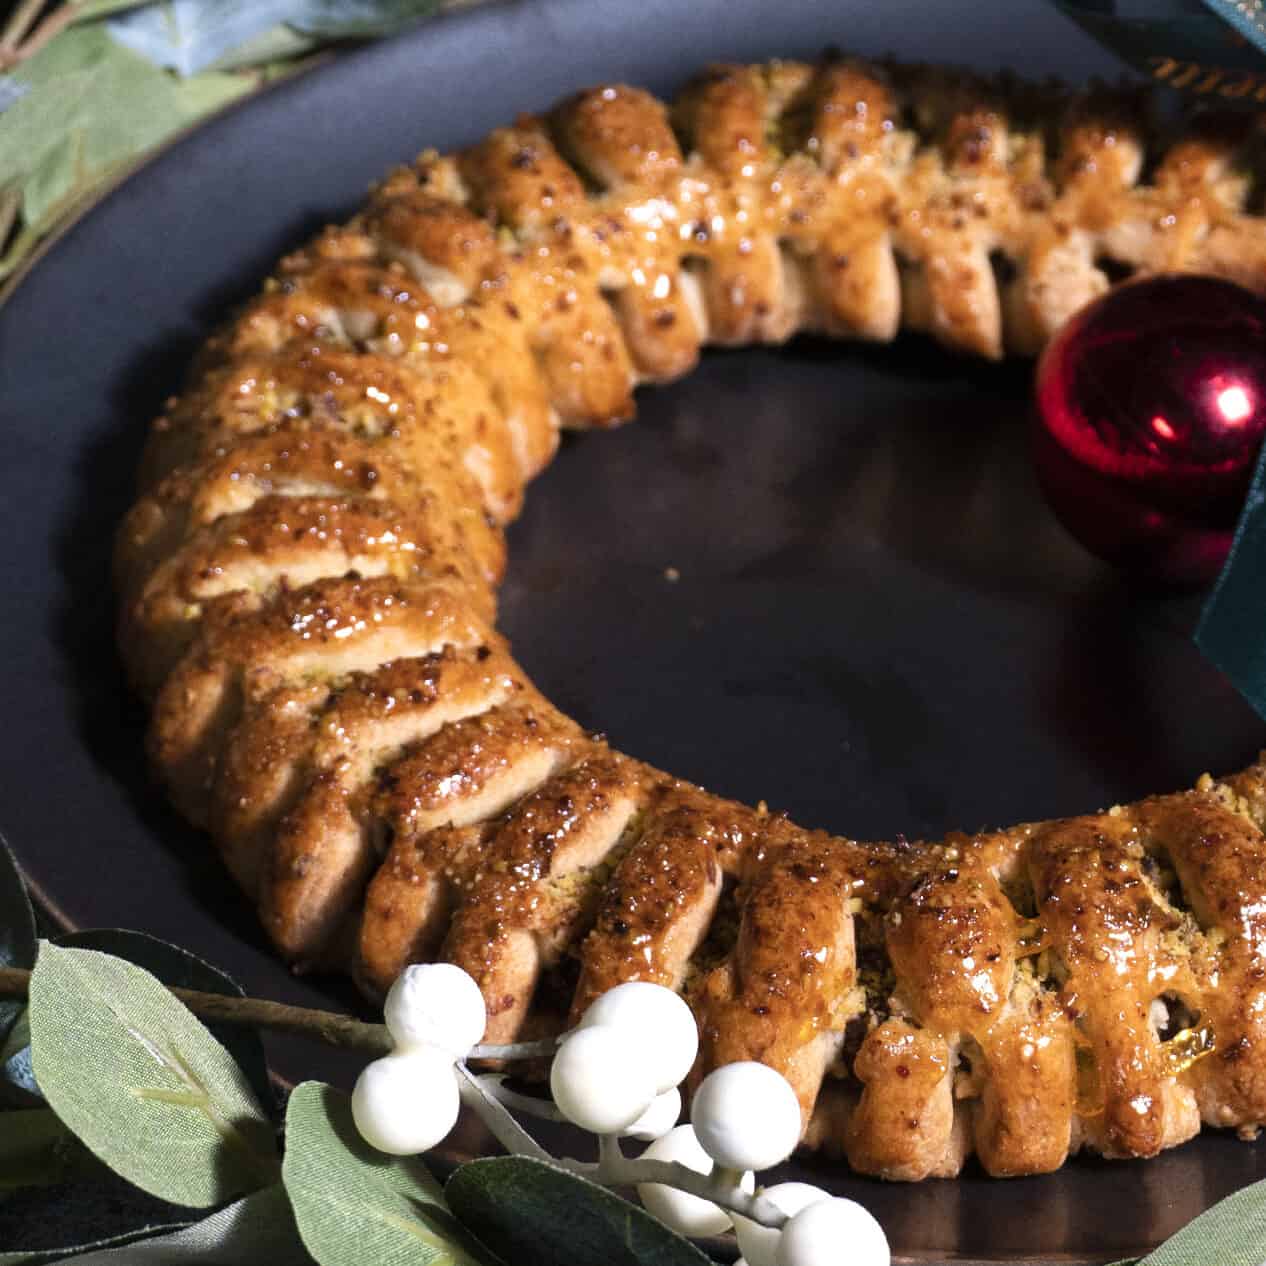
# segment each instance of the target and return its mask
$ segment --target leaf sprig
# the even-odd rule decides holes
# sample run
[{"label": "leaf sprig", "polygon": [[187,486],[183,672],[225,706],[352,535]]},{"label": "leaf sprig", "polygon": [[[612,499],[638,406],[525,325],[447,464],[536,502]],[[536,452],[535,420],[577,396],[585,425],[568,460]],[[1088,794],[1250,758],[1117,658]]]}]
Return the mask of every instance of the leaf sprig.
[{"label": "leaf sprig", "polygon": [[164,142],[212,112],[280,76],[307,65],[318,52],[335,43],[374,38],[396,32],[432,13],[446,0],[18,0],[0,32],[0,281],[12,275],[44,238]]}]

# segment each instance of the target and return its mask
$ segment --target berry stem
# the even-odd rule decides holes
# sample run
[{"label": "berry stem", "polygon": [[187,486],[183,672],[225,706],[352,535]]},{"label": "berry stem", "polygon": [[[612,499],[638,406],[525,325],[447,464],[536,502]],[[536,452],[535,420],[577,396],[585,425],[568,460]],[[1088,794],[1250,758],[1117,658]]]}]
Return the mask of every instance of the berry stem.
[{"label": "berry stem", "polygon": [[619,1180],[619,1175],[626,1160],[620,1145],[619,1136],[615,1134],[599,1135],[599,1158],[598,1167],[604,1183],[615,1185]]},{"label": "berry stem", "polygon": [[551,1100],[517,1093],[504,1085],[504,1077],[499,1074],[485,1074],[476,1078],[485,1091],[506,1107],[552,1122],[565,1122],[567,1118]]},{"label": "berry stem", "polygon": [[[358,1050],[374,1056],[391,1053],[393,1044],[384,1024],[361,1021],[340,1013],[285,1004],[265,999],[220,994],[181,988],[170,988],[170,992],[184,1003],[190,1011],[204,1021],[256,1027],[309,1038],[332,1046]],[[556,1038],[531,1042],[478,1045],[471,1051],[470,1058],[512,1060],[553,1056],[557,1046]],[[21,968],[0,967],[0,998],[27,999],[31,972]]]},{"label": "berry stem", "polygon": [[455,1064],[461,1098],[464,1104],[476,1113],[494,1136],[510,1154],[524,1155],[549,1163],[553,1163],[553,1157],[532,1138],[484,1083],[484,1079],[473,1074],[462,1061]]},{"label": "berry stem", "polygon": [[637,1186],[646,1183],[658,1183],[707,1200],[727,1210],[768,1227],[778,1229],[786,1223],[787,1215],[768,1199],[758,1194],[752,1195],[742,1190],[732,1171],[720,1170],[706,1176],[677,1162],[628,1158],[622,1154],[617,1136],[602,1136],[599,1141],[600,1159],[597,1164],[587,1164],[568,1159],[557,1162],[571,1172],[606,1186],[619,1187]]},{"label": "berry stem", "polygon": [[[386,1055],[394,1048],[385,1025],[366,1022],[336,1012],[293,1006],[263,999],[234,996],[180,988],[170,988],[170,992],[188,1007],[193,1014],[208,1022],[250,1026],[306,1037],[332,1046],[358,1050],[374,1056]],[[23,969],[0,967],[0,998],[24,999],[28,996],[30,972]]]},{"label": "berry stem", "polygon": [[535,1041],[529,1041],[504,1044],[478,1044],[470,1051],[468,1058],[474,1060],[510,1060],[552,1057],[556,1052],[559,1042],[559,1038],[548,1038]]}]

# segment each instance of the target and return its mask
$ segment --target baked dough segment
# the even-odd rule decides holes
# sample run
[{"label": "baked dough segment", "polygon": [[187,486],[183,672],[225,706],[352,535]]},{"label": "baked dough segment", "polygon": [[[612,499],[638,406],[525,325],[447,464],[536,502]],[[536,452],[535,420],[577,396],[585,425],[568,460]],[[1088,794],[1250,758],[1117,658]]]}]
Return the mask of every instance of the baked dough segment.
[{"label": "baked dough segment", "polygon": [[808,116],[804,150],[818,164],[828,187],[823,224],[810,211],[791,236],[812,251],[812,285],[817,301],[817,327],[831,335],[889,341],[897,332],[902,309],[901,283],[894,248],[894,227],[900,224],[899,188],[913,147],[913,137],[898,128],[898,106],[884,76],[851,59],[822,67],[808,87],[803,112]]},{"label": "baked dough segment", "polygon": [[451,197],[439,194],[435,167],[424,159],[416,168],[396,171],[379,187],[359,222],[389,271],[402,268],[439,303],[441,311],[416,315],[412,327],[393,328],[371,345],[375,350],[412,359],[447,358],[469,365],[483,378],[508,430],[523,480],[533,478],[552,458],[557,448],[559,419],[538,369],[523,311],[516,302],[511,263],[488,222]]},{"label": "baked dough segment", "polygon": [[[894,974],[893,1003],[904,1023],[917,1025],[921,1036],[901,1039],[923,1052],[920,1067],[945,1066],[943,1079],[914,1077],[914,1084],[893,1088],[891,1078],[908,1081],[885,1053],[892,1036],[870,1034],[856,1057],[869,1071],[857,1117],[849,1133],[849,1153],[855,1164],[882,1175],[906,1178],[954,1173],[967,1152],[969,1103],[955,1097],[955,1076],[961,1047],[968,1041],[980,1044],[1009,1003],[1015,964],[1015,915],[996,880],[983,864],[978,850],[963,857],[961,847],[950,843],[928,849],[923,859],[926,870],[909,892],[892,906],[885,921],[885,939]],[[920,1121],[904,1135],[883,1133],[884,1118],[869,1102],[901,1095],[911,1118]],[[915,1095],[919,1087],[927,1093],[921,1108]]]},{"label": "baked dough segment", "polygon": [[390,500],[402,505],[423,491],[410,471],[393,458],[388,445],[320,430],[292,430],[281,427],[245,438],[230,451],[196,466],[177,468],[148,490],[132,507],[119,532],[116,554],[116,578],[120,588],[131,591],[184,543],[187,537],[227,515],[246,513],[258,501],[269,496],[362,497],[371,500]]},{"label": "baked dough segment", "polygon": [[[388,384],[376,383],[369,397],[398,415],[401,411],[399,383],[409,383],[408,371],[432,378],[449,365],[453,374],[472,369],[492,401],[507,438],[496,441],[498,454],[509,441],[521,481],[532,477],[554,453],[557,425],[534,372],[525,372],[527,355],[513,323],[498,313],[495,349],[479,309],[483,291],[505,288],[505,261],[486,224],[462,208],[424,193],[416,172],[391,176],[367,208],[340,236],[357,242],[356,260],[326,259],[322,240],[288,257],[266,291],[214,345],[214,360],[225,363],[255,354],[276,354],[294,342],[396,360],[402,365],[394,394]],[[455,232],[441,251],[432,207],[452,212],[442,223]],[[477,226],[479,249],[461,250],[471,244],[467,225]],[[456,416],[462,417],[464,402],[459,391],[453,400]],[[461,435],[468,440],[474,429],[468,424]],[[482,435],[495,429],[485,420]]]},{"label": "baked dough segment", "polygon": [[1237,112],[1199,116],[1189,137],[1176,142],[1166,153],[1155,174],[1154,182],[1177,210],[1168,238],[1173,244],[1164,265],[1199,273],[1211,273],[1251,288],[1260,288],[1266,273],[1266,234],[1260,217],[1245,210],[1253,191],[1253,174],[1260,164],[1261,132],[1254,114]]},{"label": "baked dough segment", "polygon": [[669,381],[694,368],[708,326],[691,280],[682,274],[681,207],[687,192],[682,183],[682,157],[664,106],[644,91],[620,85],[583,92],[563,103],[550,117],[564,150],[600,190],[591,223],[571,229],[580,246],[589,253],[614,310],[638,374],[647,381]]},{"label": "baked dough segment", "polygon": [[[983,82],[958,76],[948,82],[934,72],[924,72],[928,91],[913,90],[915,102],[941,105],[940,116],[928,120],[941,145],[924,149],[912,161],[902,188],[902,219],[898,240],[905,256],[913,266],[905,269],[902,307],[909,325],[928,331],[945,344],[991,359],[1000,359],[1004,350],[1003,306],[991,256],[996,251],[1009,258],[1017,254],[1026,235],[1026,212],[1033,202],[1034,175],[1027,160],[1034,143],[1030,137],[1012,135],[1004,103]],[[1018,190],[1023,189],[1029,206],[1022,206]]]},{"label": "baked dough segment", "polygon": [[1196,1134],[1201,1126],[1199,1113],[1191,1087],[1167,1074],[1150,1005],[1171,981],[1180,984],[1184,965],[1165,935],[1178,930],[1178,917],[1158,903],[1141,865],[1145,853],[1135,825],[1123,814],[1103,814],[1054,823],[1035,835],[1030,866],[1042,924],[1054,957],[1065,1009],[1075,1020],[1085,1062],[1080,1115],[1085,1141],[1106,1156],[1151,1156]]},{"label": "baked dough segment", "polygon": [[978,1043],[982,1065],[978,1100],[973,1100],[972,1146],[985,1171],[996,1178],[1053,1172],[1082,1142],[1078,1117],[1076,1046],[1073,1028],[1059,996],[1028,971],[1020,971],[1011,985],[1008,1004]]},{"label": "baked dough segment", "polygon": [[331,253],[336,234],[333,230],[283,259],[260,295],[251,301],[231,325],[212,338],[203,350],[197,368],[204,371],[252,354],[274,353],[298,339],[359,351],[368,350],[391,354],[439,320],[440,304],[400,266],[381,266],[378,243],[350,225],[337,232],[338,247]]},{"label": "baked dough segment", "polygon": [[853,1075],[861,1084],[861,1094],[847,1122],[845,1149],[850,1165],[862,1172],[893,1180],[917,1181],[927,1177],[953,1177],[959,1172],[969,1146],[965,1114],[956,1111],[952,1093],[954,1067],[952,1053],[944,1037],[899,1018],[888,1018],[866,1036],[853,1063]]},{"label": "baked dough segment", "polygon": [[776,818],[764,838],[750,846],[740,870],[737,932],[732,950],[687,992],[700,1026],[699,1077],[728,1062],[758,1060],[782,1072],[796,1091],[805,1125],[810,1121],[824,1076],[841,1054],[847,1026],[864,1008],[864,994],[857,988],[853,909],[858,867],[856,856],[841,841],[801,831]]},{"label": "baked dough segment", "polygon": [[587,741],[582,730],[533,691],[526,691],[510,703],[444,726],[437,734],[383,772],[377,796],[376,810],[394,834],[419,835],[442,826],[460,826],[495,818],[554,773],[577,747]]},{"label": "baked dough segment", "polygon": [[382,993],[411,958],[400,958],[399,947],[426,956],[434,954],[447,929],[447,919],[455,905],[464,867],[477,862],[500,817],[573,761],[590,751],[592,744],[583,731],[527,685],[504,704],[450,724],[382,770],[371,808],[391,846],[369,886],[359,940],[358,976],[373,990]]},{"label": "baked dough segment", "polygon": [[323,580],[293,593],[284,590],[267,603],[257,595],[235,594],[206,618],[193,644],[163,684],[155,701],[149,740],[151,758],[177,804],[194,822],[205,825],[224,746],[242,714],[246,698],[286,686],[333,680],[355,672],[370,671],[392,660],[427,656],[448,647],[473,648],[494,643],[497,636],[471,609],[461,590],[441,583],[410,586],[387,578]]},{"label": "baked dough segment", "polygon": [[474,478],[484,510],[501,523],[515,516],[521,504],[523,481],[511,441],[481,378],[472,367],[450,359],[440,364],[420,364],[344,348],[332,342],[297,339],[272,352],[238,357],[210,370],[202,381],[156,422],[144,460],[147,484],[183,465],[220,457],[245,437],[296,423],[357,437],[391,439],[420,478],[436,472],[449,479]]},{"label": "baked dough segment", "polygon": [[491,225],[458,203],[436,195],[407,173],[400,173],[379,188],[358,221],[386,261],[400,264],[441,309],[454,308],[472,298],[484,282],[494,279],[502,268],[501,252]]},{"label": "baked dough segment", "polygon": [[514,128],[494,131],[487,139],[459,156],[458,166],[475,208],[491,215],[521,241],[524,281],[509,297],[528,324],[539,368],[548,386],[552,402],[564,426],[608,426],[633,416],[632,390],[636,377],[630,354],[616,318],[600,292],[600,279],[572,240],[574,222],[584,223],[590,214],[588,197],[579,177],[556,150],[541,120],[524,116]]},{"label": "baked dough segment", "polygon": [[472,649],[447,646],[424,657],[393,661],[372,672],[354,674],[312,721],[312,740],[297,794],[276,826],[266,881],[259,892],[261,916],[282,951],[297,961],[313,959],[351,915],[381,851],[375,799],[383,772],[448,727],[466,724],[526,691],[526,681],[499,643],[483,644]]},{"label": "baked dough segment", "polygon": [[194,638],[204,604],[241,591],[268,595],[282,587],[298,588],[323,578],[353,574],[363,577],[392,576],[399,580],[438,578],[455,570],[432,544],[445,526],[442,518],[432,526],[424,515],[379,502],[306,497],[270,497],[256,503],[249,512],[227,517],[189,537],[181,548],[153,571],[124,615],[124,643],[143,649],[143,658],[133,665],[133,676],[160,682]]},{"label": "baked dough segment", "polygon": [[383,861],[373,875],[365,892],[358,935],[351,957],[353,977],[370,997],[381,997],[398,974],[410,963],[435,961],[451,918],[462,875],[476,863],[492,824],[484,822],[461,826],[443,826],[427,832],[396,832]]},{"label": "baked dough segment", "polygon": [[770,135],[777,130],[776,108],[763,67],[715,66],[685,90],[674,108],[675,121],[691,153],[683,191],[692,193],[688,204],[683,196],[683,222],[680,230],[685,244],[686,276],[698,290],[710,341],[723,345],[785,341],[803,320],[805,299],[800,266],[780,244],[776,223],[778,196],[770,181],[778,156]]},{"label": "baked dough segment", "polygon": [[639,819],[639,833],[618,861],[605,885],[593,924],[579,947],[580,972],[570,1007],[570,1023],[577,1022],[591,1003],[604,992],[625,981],[646,980],[681,992],[695,972],[695,955],[701,952],[725,888],[740,873],[745,855],[768,833],[768,813],[725,800],[678,780],[663,778],[646,804]]},{"label": "baked dough segment", "polygon": [[1226,787],[1212,787],[1205,792],[1147,800],[1133,810],[1147,847],[1169,862],[1205,938],[1194,942],[1190,974],[1195,978],[1167,991],[1181,1000],[1197,1025],[1206,1027],[1216,1048],[1213,1055],[1192,1065],[1190,1076],[1204,1122],[1217,1126],[1234,1126],[1254,1133],[1266,1117],[1266,842],[1259,827],[1245,816]]},{"label": "baked dough segment", "polygon": [[[575,764],[555,775],[511,809],[493,828],[455,895],[456,905],[441,956],[465,969],[481,987],[488,1004],[487,1042],[509,1042],[518,1035],[534,1010],[558,1009],[558,1000],[543,999],[543,978],[574,961],[567,957],[593,920],[604,883],[613,864],[641,833],[641,809],[656,777],[642,765],[599,745]],[[564,1014],[544,1017],[561,1027]],[[374,983],[381,989],[392,977],[386,975]]]},{"label": "baked dough segment", "polygon": [[461,650],[451,645],[420,658],[391,660],[377,669],[349,674],[346,678],[282,687],[260,681],[258,694],[246,697],[241,718],[225,745],[212,795],[211,826],[230,866],[248,893],[258,902],[283,816],[292,846],[304,835],[305,820],[318,835],[325,829],[325,813],[346,828],[365,829],[365,792],[379,767],[407,745],[433,734],[442,724],[498,706],[524,687],[522,676],[499,642]]}]

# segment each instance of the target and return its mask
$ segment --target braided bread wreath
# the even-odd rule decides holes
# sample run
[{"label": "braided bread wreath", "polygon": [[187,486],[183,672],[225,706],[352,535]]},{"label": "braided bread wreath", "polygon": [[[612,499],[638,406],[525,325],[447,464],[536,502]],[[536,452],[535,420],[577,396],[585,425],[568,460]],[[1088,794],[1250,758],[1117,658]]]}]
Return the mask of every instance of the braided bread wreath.
[{"label": "braided bread wreath", "polygon": [[1205,126],[1156,156],[1149,184],[1135,112],[1112,94],[1057,100],[1048,89],[839,59],[710,69],[669,108],[635,87],[597,87],[449,157],[430,152],[386,178],[360,213],[284,260],[262,294],[204,348],[186,391],[155,424],[144,462],[144,492],[120,530],[121,646],[133,679],[153,700],[151,756],[180,810],[208,829],[280,951],[294,963],[345,966],[375,995],[409,962],[443,957],[470,971],[487,997],[492,1041],[561,1029],[617,981],[647,978],[683,991],[700,1022],[701,1067],[757,1058],[784,1072],[799,1094],[807,1146],[842,1151],[856,1170],[894,1180],[956,1174],[972,1151],[994,1176],[1050,1172],[1082,1146],[1108,1156],[1151,1156],[1214,1124],[1254,1135],[1266,1112],[1266,765],[1105,813],[916,845],[838,839],[709,794],[613,750],[554,708],[529,682],[492,626],[507,523],[565,428],[608,427],[631,416],[633,386],[686,374],[704,344],[780,343],[798,330],[888,341],[905,325],[981,358],[1036,350],[1066,317],[1110,284],[1095,261],[1106,254],[1132,272],[1187,269],[1260,284],[1266,264],[1266,222],[1243,215],[1239,133]]}]

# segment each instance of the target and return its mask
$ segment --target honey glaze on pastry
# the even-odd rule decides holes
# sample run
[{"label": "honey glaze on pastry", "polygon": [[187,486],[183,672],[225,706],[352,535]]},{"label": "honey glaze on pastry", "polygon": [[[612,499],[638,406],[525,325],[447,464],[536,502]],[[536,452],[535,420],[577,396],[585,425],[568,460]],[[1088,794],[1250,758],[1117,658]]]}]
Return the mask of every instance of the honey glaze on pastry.
[{"label": "honey glaze on pastry", "polygon": [[972,1152],[993,1175],[1049,1172],[1082,1146],[1109,1156],[1151,1156],[1212,1124],[1256,1132],[1266,1108],[1266,766],[1108,813],[917,845],[839,840],[711,795],[617,752],[557,711],[526,677],[493,627],[506,524],[519,510],[525,485],[554,455],[559,427],[607,427],[632,415],[634,386],[687,373],[704,344],[780,343],[799,329],[883,341],[910,326],[979,357],[1032,351],[1116,274],[1191,268],[1266,289],[1266,223],[1246,213],[1246,125],[1202,121],[1170,148],[1147,153],[1135,100],[1101,91],[1075,101],[1015,83],[838,60],[713,68],[669,107],[631,86],[594,88],[450,157],[430,152],[384,180],[361,213],[282,261],[263,293],[205,346],[185,391],[156,423],[142,464],[143,493],[119,532],[120,644],[132,678],[153,701],[150,753],[176,804],[212,835],[278,947],[292,962],[347,968],[374,995],[412,960],[446,958],[471,972],[486,996],[492,1041],[561,1029],[611,985],[642,978],[682,991],[701,1026],[701,1065],[759,1059],[784,1072],[800,1097],[807,1145],[843,1153],[857,1170],[903,1181],[956,1173]]}]

